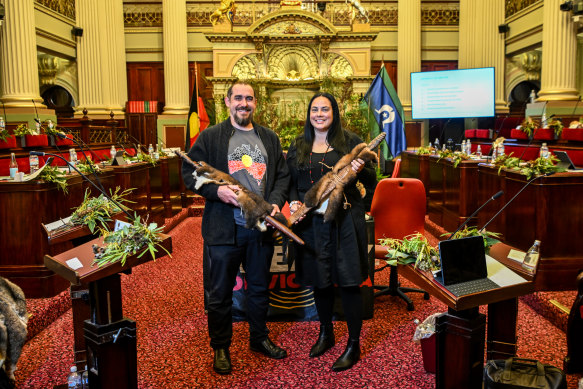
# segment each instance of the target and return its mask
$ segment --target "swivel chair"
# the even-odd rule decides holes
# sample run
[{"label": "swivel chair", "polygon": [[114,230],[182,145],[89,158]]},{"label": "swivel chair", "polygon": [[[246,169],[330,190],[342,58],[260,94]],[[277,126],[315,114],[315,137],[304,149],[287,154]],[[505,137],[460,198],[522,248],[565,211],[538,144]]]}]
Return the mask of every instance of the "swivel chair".
[{"label": "swivel chair", "polygon": [[[378,183],[373,197],[370,214],[374,217],[375,243],[375,258],[384,261],[387,253],[387,248],[378,244],[378,239],[387,238],[401,239],[408,235],[418,232],[424,234],[424,229],[426,206],[426,197],[424,185],[420,180],[411,178],[385,178]],[[387,294],[401,297],[407,304],[408,311],[414,310],[413,302],[404,292],[412,292],[424,293],[424,299],[429,300],[429,294],[425,291],[420,289],[400,287],[398,279],[398,266],[391,266],[387,264],[375,270],[375,272],[381,271],[387,267],[391,267],[390,272],[389,285],[374,285],[374,289],[379,290],[374,297]]]}]

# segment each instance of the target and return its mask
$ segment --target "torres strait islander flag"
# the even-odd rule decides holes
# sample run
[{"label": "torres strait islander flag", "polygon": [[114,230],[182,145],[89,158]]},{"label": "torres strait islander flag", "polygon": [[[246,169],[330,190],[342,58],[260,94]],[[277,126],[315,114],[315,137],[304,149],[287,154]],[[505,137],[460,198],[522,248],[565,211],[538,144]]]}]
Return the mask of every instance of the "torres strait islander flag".
[{"label": "torres strait islander flag", "polygon": [[[386,133],[386,141],[393,159],[397,157],[402,151],[406,149],[406,141],[404,128],[405,118],[403,108],[383,63],[380,70],[376,76],[361,103],[361,109],[366,110],[365,114],[368,118],[372,138],[377,135],[382,131]],[[384,157],[387,158],[387,149],[385,145],[381,144]]]}]

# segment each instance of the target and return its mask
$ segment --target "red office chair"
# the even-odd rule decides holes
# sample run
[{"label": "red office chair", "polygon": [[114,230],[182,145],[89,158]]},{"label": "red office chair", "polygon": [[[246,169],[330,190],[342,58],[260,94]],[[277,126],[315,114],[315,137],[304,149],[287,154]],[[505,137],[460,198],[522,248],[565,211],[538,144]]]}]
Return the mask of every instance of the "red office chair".
[{"label": "red office chair", "polygon": [[[426,208],[426,197],[424,185],[421,180],[410,178],[386,178],[379,182],[374,193],[370,213],[374,217],[375,237],[375,258],[384,260],[387,252],[386,247],[378,245],[378,238],[391,238],[400,239],[415,232],[424,233],[424,228]],[[374,288],[381,290],[375,293],[375,297],[387,294],[400,297],[407,302],[407,310],[414,310],[413,302],[404,292],[415,292],[424,293],[424,299],[429,300],[429,294],[423,290],[414,288],[401,288],[398,279],[398,266],[391,266],[391,272],[388,286],[374,284]],[[375,272],[385,269],[389,264],[375,270]]]},{"label": "red office chair", "polygon": [[392,173],[391,178],[396,178],[400,176],[400,169],[401,159],[395,159],[394,162],[393,172]]}]

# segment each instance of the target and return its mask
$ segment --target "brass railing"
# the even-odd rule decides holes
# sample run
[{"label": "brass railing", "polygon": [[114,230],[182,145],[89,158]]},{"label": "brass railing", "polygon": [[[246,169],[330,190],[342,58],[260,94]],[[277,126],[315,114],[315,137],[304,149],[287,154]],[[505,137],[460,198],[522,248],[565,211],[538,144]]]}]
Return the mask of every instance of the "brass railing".
[{"label": "brass railing", "polygon": [[[126,27],[162,27],[162,4],[151,2],[137,3],[124,3],[124,18]],[[436,3],[432,2],[422,3],[421,15],[422,25],[459,25],[459,2],[455,1]],[[267,1],[246,1],[236,1],[236,9],[233,20],[234,26],[249,26],[267,14],[277,11],[280,7],[279,2]],[[382,26],[396,26],[398,19],[398,6],[397,1],[362,1],[361,3],[368,12],[371,25]],[[352,6],[347,2],[327,2],[324,11],[318,11],[318,1],[307,1],[303,3],[302,8],[310,12],[319,13],[336,26],[345,26],[350,24],[352,20]],[[218,3],[210,1],[201,1],[199,2],[187,2],[187,23],[189,27],[211,27],[209,16],[217,9]]]},{"label": "brass railing", "polygon": [[537,2],[543,0],[506,0],[505,3],[505,14],[506,18],[507,18],[517,13],[523,9]]},{"label": "brass railing", "polygon": [[75,0],[35,0],[35,2],[44,6],[62,15],[71,19],[75,20]]}]

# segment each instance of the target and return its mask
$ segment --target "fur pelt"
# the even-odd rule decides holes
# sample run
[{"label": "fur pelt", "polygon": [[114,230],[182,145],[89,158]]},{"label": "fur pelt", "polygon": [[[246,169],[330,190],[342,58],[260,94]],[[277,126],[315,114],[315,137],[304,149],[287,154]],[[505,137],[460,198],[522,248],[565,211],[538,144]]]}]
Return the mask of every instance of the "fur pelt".
[{"label": "fur pelt", "polygon": [[[197,163],[201,166],[196,168],[193,174],[195,181],[195,188],[198,189],[203,185],[209,183],[214,183],[218,185],[237,185],[241,190],[237,192],[237,202],[238,202],[246,221],[246,227],[250,229],[255,227],[261,231],[267,230],[264,221],[265,217],[271,214],[273,209],[273,205],[264,200],[261,196],[247,189],[235,179],[226,173],[216,169],[202,161]],[[287,225],[287,220],[284,215],[279,212],[273,217],[284,225]]]},{"label": "fur pelt", "polygon": [[[357,173],[352,169],[351,164],[352,161],[359,158],[366,162],[377,160],[376,154],[367,147],[367,144],[361,143],[353,148],[351,152],[343,156],[335,165],[332,170],[324,175],[306,194],[304,198],[304,202],[308,208],[312,208],[319,207],[325,200],[329,200],[324,215],[324,221],[328,222],[334,219],[337,212],[344,199],[344,188],[356,179]],[[328,197],[324,194],[330,190]]]},{"label": "fur pelt", "polygon": [[27,338],[27,328],[28,316],[24,294],[20,287],[0,276],[0,365],[5,371],[10,380],[14,380],[14,373],[16,369],[16,365]]}]

